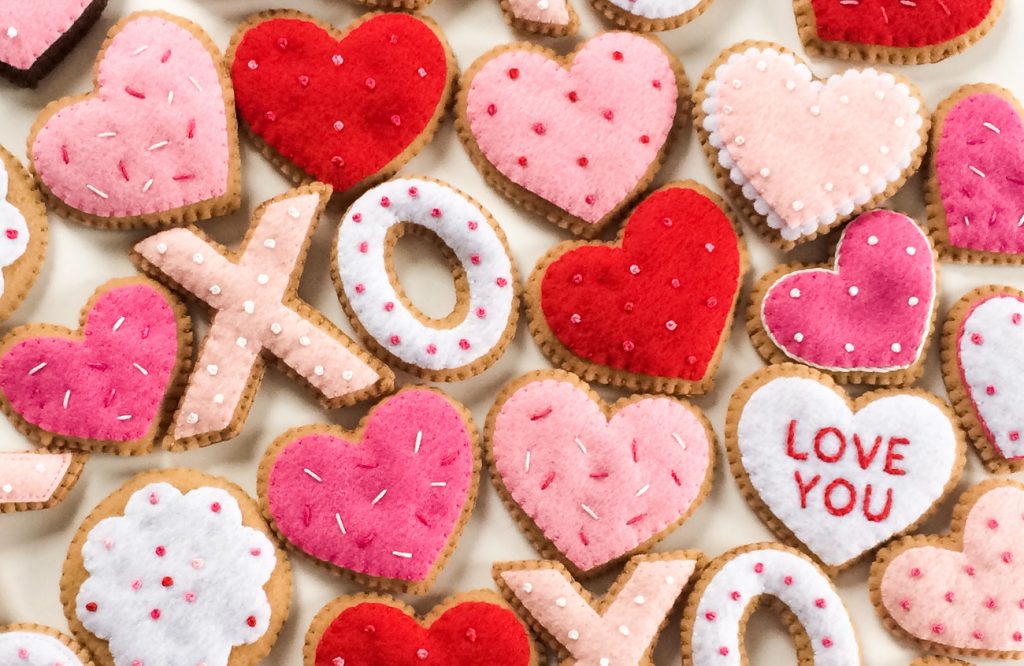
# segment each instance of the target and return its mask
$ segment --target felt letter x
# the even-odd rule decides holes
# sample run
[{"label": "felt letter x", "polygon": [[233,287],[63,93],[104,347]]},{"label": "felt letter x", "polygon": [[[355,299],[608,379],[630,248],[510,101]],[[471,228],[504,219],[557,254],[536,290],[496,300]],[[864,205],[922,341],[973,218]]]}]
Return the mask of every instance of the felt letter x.
[{"label": "felt letter x", "polygon": [[330,194],[330,187],[313,183],[265,203],[257,212],[240,250],[234,253],[211,241],[197,227],[164,231],[136,244],[136,260],[145,271],[169,281],[171,285],[204,302],[216,312],[167,438],[166,449],[184,449],[223,441],[236,435],[247,415],[264,369],[263,350],[279,360],[290,374],[301,378],[320,394],[326,407],[341,407],[390,390],[394,377],[389,369],[357,346],[315,309],[298,298],[296,291],[311,237]]},{"label": "felt letter x", "polygon": [[595,606],[586,590],[580,594],[569,573],[560,563],[553,561],[503,563],[494,566],[494,578],[508,601],[531,617],[543,630],[545,637],[558,643],[550,646],[561,654],[563,665],[578,664],[582,666],[634,666],[650,663],[649,654],[668,614],[695,570],[701,555],[695,551],[675,552],[636,556],[628,562],[623,572],[601,602]]}]

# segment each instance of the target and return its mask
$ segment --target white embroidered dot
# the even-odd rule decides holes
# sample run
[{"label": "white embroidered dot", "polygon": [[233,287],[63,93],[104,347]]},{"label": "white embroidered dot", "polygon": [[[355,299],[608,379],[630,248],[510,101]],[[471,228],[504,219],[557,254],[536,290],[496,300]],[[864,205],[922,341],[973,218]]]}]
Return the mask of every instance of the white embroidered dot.
[{"label": "white embroidered dot", "polygon": [[244,337],[238,337],[236,340],[236,345],[241,348],[245,348],[247,345],[247,339]]},{"label": "white embroidered dot", "polygon": [[225,399],[223,394],[217,393],[213,398],[213,402],[216,404],[223,404],[224,400]]},{"label": "white embroidered dot", "polygon": [[813,116],[817,116],[816,117],[821,115],[821,107],[817,105],[814,105],[810,107],[810,112]]},{"label": "white embroidered dot", "polygon": [[258,69],[258,65],[257,61],[253,60],[249,60],[247,64],[250,70],[254,70]]},{"label": "white embroidered dot", "polygon": [[344,62],[344,58],[340,54],[336,54],[332,56],[332,61],[335,66],[341,66]]},{"label": "white embroidered dot", "polygon": [[633,600],[636,605],[644,605],[646,601],[645,597],[641,595],[637,595]]},{"label": "white embroidered dot", "polygon": [[157,250],[159,254],[164,254],[167,252],[168,248],[166,244],[164,243],[159,243],[157,246]]},{"label": "white embroidered dot", "polygon": [[794,91],[796,87],[796,84],[794,80],[788,80],[785,85],[787,90],[792,91]]},{"label": "white embroidered dot", "polygon": [[869,166],[865,164],[866,165],[861,165],[858,170],[861,175],[867,175],[870,171],[870,170]]},{"label": "white embroidered dot", "polygon": [[890,348],[893,352],[898,353],[902,350],[902,348],[901,344],[897,342],[898,343],[893,343]]},{"label": "white embroidered dot", "polygon": [[793,298],[798,298],[802,295],[801,294],[800,290],[797,288],[792,288],[790,292],[790,296]]},{"label": "white embroidered dot", "polygon": [[200,265],[204,262],[204,258],[202,254],[201,253],[197,253],[193,255],[192,259],[195,264]]},{"label": "white embroidered dot", "polygon": [[6,30],[7,37],[11,39],[15,39],[18,35],[18,31],[16,27],[11,26]]},{"label": "white embroidered dot", "polygon": [[884,91],[880,90],[876,90],[874,94],[875,98],[879,100],[884,100],[886,95]]},{"label": "white embroidered dot", "polygon": [[848,104],[850,100],[848,95],[842,95],[839,99],[842,104]]},{"label": "white embroidered dot", "polygon": [[872,246],[877,245],[879,241],[878,237],[873,235],[867,239],[867,243]]},{"label": "white embroidered dot", "polygon": [[760,175],[764,178],[766,178],[770,177],[771,173],[770,169],[766,168],[762,168],[760,171]]},{"label": "white embroidered dot", "polygon": [[727,115],[729,115],[733,113],[734,109],[729,105],[725,105],[722,110]]},{"label": "white embroidered dot", "polygon": [[543,11],[548,9],[550,5],[548,1],[549,0],[538,0],[537,5],[538,9],[542,10]]},{"label": "white embroidered dot", "polygon": [[640,267],[636,264],[632,264],[629,269],[629,271],[632,275],[636,275],[640,273]]},{"label": "white embroidered dot", "polygon": [[880,153],[883,155],[887,155],[891,152],[889,147],[885,145],[881,145],[879,148]]},{"label": "white embroidered dot", "polygon": [[620,625],[618,629],[619,633],[624,636],[628,636],[630,633],[629,628],[625,625]]},{"label": "white embroidered dot", "polygon": [[350,370],[346,370],[342,372],[342,378],[346,381],[351,381],[354,376],[354,372]]},{"label": "white embroidered dot", "polygon": [[419,68],[418,68],[417,72],[420,77],[420,78],[424,78],[428,75],[427,74],[426,70],[422,67],[421,67]]},{"label": "white embroidered dot", "polygon": [[805,207],[804,202],[798,200],[793,202],[792,206],[793,210],[798,212],[802,211]]},{"label": "white embroidered dot", "polygon": [[736,137],[734,141],[737,146],[743,146],[746,142],[745,137],[741,135]]},{"label": "white embroidered dot", "polygon": [[766,61],[761,60],[757,62],[756,66],[759,72],[764,72],[767,70],[768,66]]},{"label": "white embroidered dot", "polygon": [[343,122],[341,120],[337,120],[333,123],[333,127],[335,131],[339,131],[339,132],[343,130],[345,126]]},{"label": "white embroidered dot", "polygon": [[2,486],[2,489],[4,493],[8,494],[12,492],[13,488],[11,484],[7,483]]},{"label": "white embroidered dot", "polygon": [[599,661],[599,665],[602,666],[610,666],[610,660],[605,657],[601,657]]},{"label": "white embroidered dot", "polygon": [[911,256],[914,256],[916,253],[916,248],[912,246],[908,246],[906,249],[906,253]]},{"label": "white embroidered dot", "polygon": [[738,90],[742,88],[742,81],[738,79],[732,81],[732,86],[733,88]]},{"label": "white embroidered dot", "polygon": [[555,601],[556,606],[560,608],[565,608],[567,605],[567,600],[563,597],[558,597]]},{"label": "white embroidered dot", "polygon": [[804,339],[804,334],[801,332],[796,332],[793,337],[796,342],[802,342]]},{"label": "white embroidered dot", "polygon": [[919,298],[915,296],[911,296],[908,300],[908,305],[912,307],[918,305],[919,303]]},{"label": "white embroidered dot", "polygon": [[255,306],[254,302],[248,300],[243,302],[243,307],[244,311],[248,314],[252,314],[254,312]]},{"label": "white embroidered dot", "polygon": [[220,286],[215,284],[216,285],[212,285],[209,289],[210,293],[214,295],[219,295],[221,292],[221,288]]},{"label": "white embroidered dot", "polygon": [[325,371],[323,367],[324,366],[318,365],[314,367],[314,374],[318,376],[323,376]]},{"label": "white embroidered dot", "polygon": [[823,187],[825,191],[830,193],[834,191],[834,185],[832,182],[828,182],[823,185]]},{"label": "white embroidered dot", "polygon": [[293,219],[298,219],[300,215],[300,211],[294,207],[290,207],[287,212],[289,216]]},{"label": "white embroidered dot", "polygon": [[528,582],[527,582],[523,584],[522,589],[524,592],[528,594],[532,592],[533,588],[532,584]]},{"label": "white embroidered dot", "polygon": [[665,583],[669,585],[674,585],[675,581],[674,577],[670,576],[669,576],[665,578]]},{"label": "white embroidered dot", "polygon": [[300,345],[304,346],[308,346],[312,343],[311,342],[310,338],[307,336],[300,336],[299,341]]},{"label": "white embroidered dot", "polygon": [[199,418],[198,414],[194,412],[190,412],[186,418],[186,422],[190,424],[194,424],[198,422]]},{"label": "white embroidered dot", "polygon": [[848,342],[844,345],[844,349],[848,352],[852,352],[856,349],[855,348],[853,344]]},{"label": "white embroidered dot", "polygon": [[572,629],[568,631],[567,635],[569,639],[574,641],[578,640],[580,635],[578,631],[574,629]]},{"label": "white embroidered dot", "polygon": [[850,296],[855,296],[859,293],[859,289],[858,287],[854,285],[849,287],[848,292]]},{"label": "white embroidered dot", "polygon": [[263,244],[266,248],[270,249],[274,249],[276,246],[276,242],[275,240],[271,238],[272,239],[266,239]]},{"label": "white embroidered dot", "polygon": [[262,285],[266,285],[269,281],[269,276],[265,274],[260,274],[257,276],[257,280],[258,284]]},{"label": "white embroidered dot", "polygon": [[218,366],[214,364],[211,364],[207,366],[207,368],[208,373],[212,376],[216,376],[219,370]]},{"label": "white embroidered dot", "polygon": [[906,124],[906,119],[902,117],[897,117],[894,122],[896,126],[901,128],[905,126]]},{"label": "white embroidered dot", "polygon": [[280,324],[275,322],[271,324],[270,329],[275,335],[277,335],[281,333],[283,329],[281,325]]},{"label": "white embroidered dot", "polygon": [[44,473],[46,470],[45,465],[41,464],[43,463],[37,463],[34,468],[37,473]]}]

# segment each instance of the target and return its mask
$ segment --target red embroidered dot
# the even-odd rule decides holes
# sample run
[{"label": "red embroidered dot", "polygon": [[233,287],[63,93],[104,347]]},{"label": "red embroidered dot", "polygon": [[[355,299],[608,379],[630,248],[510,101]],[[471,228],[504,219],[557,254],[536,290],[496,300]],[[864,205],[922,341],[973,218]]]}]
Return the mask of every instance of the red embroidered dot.
[{"label": "red embroidered dot", "polygon": [[716,617],[717,617],[715,613],[713,612],[708,612],[704,615],[708,621],[715,621]]},{"label": "red embroidered dot", "polygon": [[754,572],[759,574],[764,572],[764,564],[759,562],[754,565]]},{"label": "red embroidered dot", "polygon": [[440,218],[442,215],[442,211],[438,208],[433,208],[431,211],[431,216],[434,218]]},{"label": "red embroidered dot", "polygon": [[824,598],[820,598],[815,600],[815,604],[817,608],[822,609],[826,608],[826,601]]},{"label": "red embroidered dot", "polygon": [[86,603],[85,607],[88,612],[95,612],[98,610],[98,606],[96,602],[90,602]]},{"label": "red embroidered dot", "polygon": [[153,620],[157,620],[160,618],[161,614],[160,610],[158,609],[154,609],[150,612],[150,616]]},{"label": "red embroidered dot", "polygon": [[155,505],[159,503],[159,496],[155,493],[151,493],[149,497],[149,501],[151,505]]},{"label": "red embroidered dot", "polygon": [[478,318],[482,319],[486,317],[486,309],[481,307],[477,309],[476,314]]},{"label": "red embroidered dot", "polygon": [[497,113],[497,108],[495,104],[492,103],[487,106],[487,111],[488,115],[493,116]]},{"label": "red embroidered dot", "polygon": [[172,587],[174,583],[173,578],[169,576],[162,577],[161,583],[163,587]]},{"label": "red embroidered dot", "polygon": [[987,522],[987,526],[991,529],[995,529],[998,528],[999,524],[997,520],[993,519],[991,519]]},{"label": "red embroidered dot", "polygon": [[614,51],[612,55],[613,59],[617,61],[622,61],[624,57],[622,52],[618,51]]},{"label": "red embroidered dot", "polygon": [[936,624],[932,626],[932,632],[936,634],[941,634],[943,633],[945,629],[944,625],[940,624]]},{"label": "red embroidered dot", "polygon": [[724,646],[719,649],[719,651],[720,655],[724,656],[728,656],[729,652],[729,648]]},{"label": "red embroidered dot", "polygon": [[949,591],[944,595],[944,599],[949,603],[954,603],[952,602],[956,599],[955,598],[954,592],[950,591]]},{"label": "red embroidered dot", "polygon": [[650,137],[647,135],[642,135],[639,140],[643,144],[649,144],[650,142]]},{"label": "red embroidered dot", "polygon": [[380,199],[380,206],[384,208],[388,208],[390,205],[390,200],[389,198],[385,196]]},{"label": "red embroidered dot", "polygon": [[974,566],[970,565],[966,565],[964,568],[965,573],[969,576],[974,576],[975,574],[975,570]]},{"label": "red embroidered dot", "polygon": [[614,114],[612,110],[605,110],[602,114],[602,115],[605,119],[609,121],[613,120],[614,116]]},{"label": "red embroidered dot", "polygon": [[12,229],[6,229],[6,237],[9,239],[14,240],[18,238],[19,234],[18,230]]},{"label": "red embroidered dot", "polygon": [[1023,637],[1020,631],[1014,633],[1012,636],[1013,640],[1017,642],[1020,642],[1024,636]]},{"label": "red embroidered dot", "polygon": [[522,167],[526,167],[528,163],[528,159],[524,156],[520,156],[518,159],[518,164]]},{"label": "red embroidered dot", "polygon": [[1011,563],[1013,559],[1013,555],[1010,551],[1007,551],[1003,552],[1001,557],[1004,563]]},{"label": "red embroidered dot", "polygon": [[533,130],[536,134],[540,135],[544,135],[546,132],[546,127],[541,123],[535,123],[533,126]]},{"label": "red embroidered dot", "polygon": [[580,167],[584,167],[584,168],[588,166],[589,162],[588,158],[586,156],[582,156],[578,158],[577,163]]},{"label": "red embroidered dot", "polygon": [[364,293],[365,289],[365,285],[361,283],[358,283],[355,287],[356,292],[360,294]]},{"label": "red embroidered dot", "polygon": [[250,615],[251,616],[248,616],[246,620],[246,624],[250,627],[255,627],[257,622],[256,618],[254,616]]},{"label": "red embroidered dot", "polygon": [[576,91],[570,91],[567,96],[570,101],[574,103],[578,101],[578,95]]},{"label": "red embroidered dot", "polygon": [[357,223],[361,222],[363,216],[359,213],[357,213],[352,216],[353,221]]},{"label": "red embroidered dot", "polygon": [[472,221],[468,221],[467,225],[469,229],[469,230],[474,231],[478,229],[478,223],[475,221],[470,220]]},{"label": "red embroidered dot", "polygon": [[629,352],[633,351],[635,348],[635,344],[630,340],[626,340],[622,342],[622,347],[624,351]]},{"label": "red embroidered dot", "polygon": [[481,259],[479,255],[475,254],[473,254],[470,258],[472,264],[475,265],[480,265],[481,263]]},{"label": "red embroidered dot", "polygon": [[585,201],[588,205],[592,205],[596,202],[596,197],[592,194],[590,194],[585,197]]},{"label": "red embroidered dot", "polygon": [[516,67],[509,69],[507,74],[510,79],[515,80],[519,78],[520,72]]},{"label": "red embroidered dot", "polygon": [[210,508],[212,512],[216,513],[220,512],[222,507],[221,506],[219,502],[215,502],[213,503],[212,503]]},{"label": "red embroidered dot", "polygon": [[785,585],[789,586],[793,584],[793,580],[792,576],[786,576],[783,581]]},{"label": "red embroidered dot", "polygon": [[833,644],[833,641],[828,637],[824,637],[822,641],[822,645],[826,648],[830,648]]},{"label": "red embroidered dot", "polygon": [[1020,438],[1020,433],[1017,431],[1011,431],[1009,434],[1009,438],[1010,440],[1015,442],[1019,440]]},{"label": "red embroidered dot", "polygon": [[459,343],[459,347],[464,350],[468,350],[471,346],[470,342],[466,339],[460,339]]},{"label": "red embroidered dot", "polygon": [[920,568],[915,567],[911,569],[910,574],[911,577],[914,578],[920,577],[922,574],[922,572]]},{"label": "red embroidered dot", "polygon": [[971,335],[971,341],[976,345],[982,345],[984,340],[983,337],[980,333],[975,333]]},{"label": "red embroidered dot", "polygon": [[418,190],[419,189],[414,186],[408,188],[408,192],[409,196],[414,198],[418,196]]},{"label": "red embroidered dot", "polygon": [[987,395],[994,395],[996,392],[996,387],[993,385],[988,385],[985,390]]},{"label": "red embroidered dot", "polygon": [[437,353],[437,349],[436,345],[432,344],[429,344],[426,348],[427,353],[432,355]]},{"label": "red embroidered dot", "polygon": [[400,344],[401,340],[399,336],[397,335],[392,335],[390,338],[390,342],[391,344],[396,346]]},{"label": "red embroidered dot", "polygon": [[990,597],[985,600],[984,604],[986,608],[991,609],[995,609],[997,605],[996,600]]},{"label": "red embroidered dot", "polygon": [[361,254],[362,253],[367,253],[368,251],[368,244],[365,240],[359,244],[358,248]]},{"label": "red embroidered dot", "polygon": [[656,89],[660,89],[662,85],[660,80],[653,80],[652,82],[652,86]]},{"label": "red embroidered dot", "polygon": [[496,279],[496,283],[499,287],[503,287],[507,286],[508,282],[505,278],[501,277],[500,277]]},{"label": "red embroidered dot", "polygon": [[154,551],[157,556],[162,557],[166,554],[166,550],[164,546],[160,545],[162,546],[157,546]]}]

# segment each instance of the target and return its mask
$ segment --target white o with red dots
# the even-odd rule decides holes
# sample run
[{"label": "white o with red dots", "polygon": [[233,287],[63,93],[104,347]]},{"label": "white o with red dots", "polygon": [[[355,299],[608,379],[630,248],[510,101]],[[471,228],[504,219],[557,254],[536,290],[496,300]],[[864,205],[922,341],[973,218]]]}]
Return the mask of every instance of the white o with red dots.
[{"label": "white o with red dots", "polygon": [[0,664],[6,665],[29,666],[83,666],[78,656],[59,639],[51,635],[30,631],[13,631],[0,634]]},{"label": "white o with red dots", "polygon": [[[29,241],[29,231],[27,223],[20,210],[7,200],[9,181],[9,176],[5,164],[0,160],[0,269],[11,265],[21,257],[27,250]],[[4,289],[4,281],[0,270],[0,296]]]},{"label": "white o with red dots", "polygon": [[740,666],[743,662],[740,646],[748,608],[757,596],[768,595],[781,601],[797,617],[810,641],[814,666],[853,666],[861,663],[858,643],[848,612],[827,577],[808,559],[787,550],[764,548],[723,557],[730,558],[717,571],[703,591],[693,623],[690,645],[693,664],[723,666]]},{"label": "white o with red dots", "polygon": [[257,642],[268,630],[272,609],[263,588],[277,565],[275,547],[263,532],[244,525],[238,502],[223,488],[201,487],[184,494],[170,483],[152,483],[132,494],[121,516],[106,518],[92,528],[82,549],[83,565],[89,575],[80,587],[76,602],[76,615],[88,631],[107,641],[116,665],[145,666],[160,664],[199,664],[227,666],[233,647]]},{"label": "white o with red dots", "polygon": [[[405,178],[392,180],[369,190],[354,203],[342,220],[337,243],[337,268],[348,303],[362,326],[381,346],[403,362],[430,370],[450,370],[469,365],[488,355],[505,335],[516,300],[512,261],[498,229],[487,212],[453,189],[435,181]],[[434,328],[425,324],[404,306],[388,274],[386,254],[387,239],[392,228],[403,223],[418,225],[435,233],[450,249],[465,270],[469,288],[469,308],[463,321],[451,328]]]}]

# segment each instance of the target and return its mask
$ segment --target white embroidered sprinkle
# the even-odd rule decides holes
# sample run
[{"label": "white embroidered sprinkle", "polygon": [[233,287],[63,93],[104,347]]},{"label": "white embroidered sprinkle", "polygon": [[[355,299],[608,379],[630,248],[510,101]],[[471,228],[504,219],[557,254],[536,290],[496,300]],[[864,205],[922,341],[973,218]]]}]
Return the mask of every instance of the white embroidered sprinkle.
[{"label": "white embroidered sprinkle", "polygon": [[86,187],[92,192],[96,195],[104,199],[109,199],[109,195],[90,184],[87,184]]},{"label": "white embroidered sprinkle", "polygon": [[132,54],[134,56],[135,56],[139,55],[147,50],[148,50],[149,46],[147,45],[142,45],[134,50]]},{"label": "white embroidered sprinkle", "polygon": [[147,376],[149,374],[147,370],[139,364],[137,363],[133,363],[133,365],[142,375]]},{"label": "white embroidered sprinkle", "polygon": [[168,93],[167,98],[168,104],[172,104],[173,102],[174,94],[173,90],[169,90]]},{"label": "white embroidered sprinkle", "polygon": [[421,430],[417,432],[414,447],[414,454],[418,454],[420,450],[422,442],[422,432]]},{"label": "white embroidered sprinkle", "polygon": [[599,516],[586,504],[581,504],[580,506],[582,510],[588,514],[591,518],[595,520],[599,520]]},{"label": "white embroidered sprinkle", "polygon": [[531,460],[531,453],[528,449],[525,454],[524,465],[524,471],[529,472],[530,468]]},{"label": "white embroidered sprinkle", "polygon": [[446,487],[448,483],[444,482],[431,482],[430,485],[432,487]]},{"label": "white embroidered sprinkle", "polygon": [[346,536],[347,532],[342,519],[339,512],[338,514],[336,511],[335,516],[336,522],[342,534]]},{"label": "white embroidered sprinkle", "polygon": [[132,419],[132,415],[128,414],[126,415],[121,415],[115,418],[119,421],[127,421]]},{"label": "white embroidered sprinkle", "polygon": [[387,489],[383,489],[372,501],[370,504],[375,505],[381,501],[387,493]]},{"label": "white embroidered sprinkle", "polygon": [[886,95],[884,91],[882,90],[876,90],[874,94],[875,97],[880,101],[884,100]]},{"label": "white embroidered sprinkle", "polygon": [[972,165],[967,166],[973,173],[982,178],[986,178],[987,176],[985,173],[976,167]]},{"label": "white embroidered sprinkle", "polygon": [[766,71],[768,66],[766,61],[762,60],[761,60],[757,62],[756,67],[760,72],[764,72]]},{"label": "white embroidered sprinkle", "polygon": [[794,80],[788,80],[785,85],[786,89],[790,91],[794,91],[796,86],[796,84]]},{"label": "white embroidered sprinkle", "polygon": [[188,76],[190,82],[195,86],[198,91],[202,92],[203,90],[202,86],[199,83],[194,77],[190,75],[189,78]]},{"label": "white embroidered sprinkle", "polygon": [[107,131],[109,132],[102,132],[97,134],[97,138],[113,138],[117,136],[117,133],[112,131]]},{"label": "white embroidered sprinkle", "polygon": [[123,324],[125,320],[125,317],[121,316],[123,317],[119,317],[112,327],[112,331],[117,332]]},{"label": "white embroidered sprinkle", "polygon": [[588,454],[588,451],[586,447],[579,437],[577,437],[573,439],[576,444],[584,454]]},{"label": "white embroidered sprinkle", "polygon": [[35,374],[44,368],[47,364],[46,362],[42,362],[36,366],[31,369],[28,373],[29,375],[33,375]]},{"label": "white embroidered sprinkle", "polygon": [[646,493],[650,488],[650,484],[646,484],[638,490],[635,495],[636,497],[640,497]]},{"label": "white embroidered sprinkle", "polygon": [[63,407],[65,410],[68,408],[71,392],[69,388],[65,393],[63,399]]},{"label": "white embroidered sprinkle", "polygon": [[997,126],[990,122],[983,122],[983,126],[992,131],[1000,135],[1001,131]]},{"label": "white embroidered sprinkle", "polygon": [[835,186],[832,182],[828,182],[823,185],[823,189],[825,189],[825,191],[830,193],[834,191]]},{"label": "white embroidered sprinkle", "polygon": [[906,122],[905,118],[901,117],[897,117],[894,122],[896,126],[901,128],[905,126]]},{"label": "white embroidered sprinkle", "polygon": [[151,179],[147,180],[142,189],[143,193],[145,193],[149,191],[152,186],[154,182],[155,181],[151,178]]},{"label": "white embroidered sprinkle", "polygon": [[412,553],[399,551],[391,551],[394,556],[406,559],[412,559]]},{"label": "white embroidered sprinkle", "polygon": [[610,666],[610,660],[605,657],[601,657],[599,661],[599,666]]},{"label": "white embroidered sprinkle", "polygon": [[821,115],[821,107],[817,105],[812,105],[809,110],[812,115],[816,117]]},{"label": "white embroidered sprinkle", "polygon": [[1019,227],[1024,226],[1024,215],[1022,215],[1019,221],[1017,226]]},{"label": "white embroidered sprinkle", "polygon": [[194,424],[198,422],[199,418],[198,414],[194,412],[190,412],[186,418],[186,422],[190,424]]},{"label": "white embroidered sprinkle", "polygon": [[889,147],[885,145],[881,145],[879,148],[879,152],[883,155],[887,155],[891,152]]},{"label": "white embroidered sprinkle", "polygon": [[769,178],[771,174],[771,173],[770,169],[766,168],[762,168],[760,171],[760,175],[764,178]]},{"label": "white embroidered sprinkle", "polygon": [[674,577],[670,576],[669,576],[665,578],[665,583],[669,585],[674,585],[675,581]]},{"label": "white embroidered sprinkle", "polygon": [[165,147],[169,145],[169,141],[165,140],[151,145],[146,151],[153,151],[158,150]]},{"label": "white embroidered sprinkle", "polygon": [[681,449],[685,451],[687,448],[685,443],[681,437],[677,433],[673,432],[671,435]]}]

